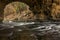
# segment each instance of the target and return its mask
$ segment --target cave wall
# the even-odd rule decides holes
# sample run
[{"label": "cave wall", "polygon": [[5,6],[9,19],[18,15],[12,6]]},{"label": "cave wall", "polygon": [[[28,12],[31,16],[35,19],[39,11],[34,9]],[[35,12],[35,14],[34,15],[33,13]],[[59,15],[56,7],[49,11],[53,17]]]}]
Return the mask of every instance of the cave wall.
[{"label": "cave wall", "polygon": [[[0,19],[3,20],[3,14],[4,16],[3,11],[4,9],[7,4],[13,2],[14,1],[18,1],[23,2],[29,5],[31,10],[35,13],[40,13],[41,10],[48,12],[46,11],[49,10],[47,7],[51,7],[52,1],[54,0],[0,0],[0,16],[1,18]],[[48,14],[48,13],[47,12],[47,14]]]}]

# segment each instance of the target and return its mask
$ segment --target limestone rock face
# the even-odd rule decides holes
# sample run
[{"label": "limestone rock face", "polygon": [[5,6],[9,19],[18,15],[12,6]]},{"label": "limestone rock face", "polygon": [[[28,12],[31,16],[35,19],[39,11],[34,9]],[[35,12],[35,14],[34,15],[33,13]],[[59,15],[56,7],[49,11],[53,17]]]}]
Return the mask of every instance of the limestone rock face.
[{"label": "limestone rock face", "polygon": [[51,14],[53,19],[56,20],[60,20],[60,5],[57,5],[55,3],[52,9],[52,13]]},{"label": "limestone rock face", "polygon": [[7,5],[6,6],[4,10],[4,21],[12,21],[16,20],[17,21],[21,21],[26,20],[24,21],[31,20],[32,20],[34,16],[33,12],[30,10],[29,11],[29,6],[27,4],[19,2],[13,2]]}]

